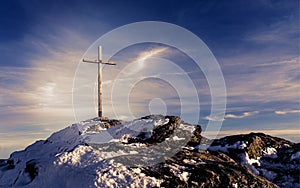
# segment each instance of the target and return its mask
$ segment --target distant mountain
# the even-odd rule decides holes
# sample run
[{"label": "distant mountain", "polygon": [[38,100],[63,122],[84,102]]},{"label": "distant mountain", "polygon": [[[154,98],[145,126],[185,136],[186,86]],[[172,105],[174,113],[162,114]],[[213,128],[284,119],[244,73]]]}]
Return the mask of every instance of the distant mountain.
[{"label": "distant mountain", "polygon": [[201,136],[202,128],[198,125],[194,126],[183,122],[179,117],[171,116],[152,115],[128,122],[124,122],[117,120],[100,120],[96,118],[75,124],[53,134],[48,139],[38,141],[29,146],[25,150],[12,153],[8,160],[0,160],[0,187],[90,187],[260,187],[300,187],[300,145],[286,140],[259,133],[229,136],[220,139],[210,140]]}]

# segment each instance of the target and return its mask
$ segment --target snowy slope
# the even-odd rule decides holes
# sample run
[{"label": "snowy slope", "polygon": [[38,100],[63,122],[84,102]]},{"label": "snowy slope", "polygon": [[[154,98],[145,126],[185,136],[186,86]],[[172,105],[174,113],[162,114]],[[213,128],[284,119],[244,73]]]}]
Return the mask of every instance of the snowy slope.
[{"label": "snowy slope", "polygon": [[176,116],[155,116],[151,115],[128,122],[124,122],[117,120],[104,120],[100,121],[96,118],[75,124],[53,134],[48,139],[39,141],[29,146],[25,150],[12,153],[9,159],[0,161],[0,187],[52,187],[76,187],[179,187],[279,187],[299,187],[300,159],[300,145],[285,140],[260,133],[252,133],[245,135],[230,136],[212,141],[201,136],[201,126],[189,125]]},{"label": "snowy slope", "polygon": [[[137,138],[143,131],[144,139],[150,138],[154,129],[169,122],[169,119],[162,116],[152,116],[152,118],[146,119],[139,119],[125,123],[106,129],[101,125],[105,123],[94,119],[74,124],[60,131],[53,134],[45,141],[38,141],[22,151],[14,152],[9,159],[9,160],[0,164],[0,187],[18,186],[31,187],[105,187],[118,186],[127,184],[135,187],[146,186],[158,186],[161,180],[147,176],[140,172],[140,168],[131,168],[119,163],[115,162],[112,157],[125,155],[136,154],[136,152],[118,150],[114,147],[113,151],[107,152],[100,151],[98,147],[102,144],[116,143],[121,145],[128,142],[128,138]],[[140,147],[145,147],[145,145],[140,144]]]},{"label": "snowy slope", "polygon": [[[281,187],[300,187],[300,151],[299,144],[295,144],[286,140],[274,137],[260,133],[252,133],[245,135],[237,135],[225,137],[215,141],[207,150],[221,152],[227,154],[237,162],[245,165],[255,174],[264,177],[270,181],[275,183]],[[197,145],[196,148],[200,148]]]}]

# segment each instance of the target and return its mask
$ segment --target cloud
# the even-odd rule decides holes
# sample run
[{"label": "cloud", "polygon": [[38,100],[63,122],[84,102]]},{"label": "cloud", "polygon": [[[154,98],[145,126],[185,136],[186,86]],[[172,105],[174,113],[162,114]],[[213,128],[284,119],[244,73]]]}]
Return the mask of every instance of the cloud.
[{"label": "cloud", "polygon": [[[300,57],[291,57],[286,59],[266,62],[262,61],[259,59],[247,59],[249,60],[239,59],[231,60],[232,62],[228,64],[227,63],[223,69],[227,88],[228,107],[240,104],[248,104],[247,106],[257,107],[259,104],[274,103],[273,109],[281,108],[281,103],[278,101],[284,101],[289,102],[292,104],[298,104],[300,87],[299,82],[299,65]],[[292,105],[288,108],[294,108]],[[241,64],[235,63],[240,62]]]},{"label": "cloud", "polygon": [[284,43],[288,43],[287,39],[295,39],[297,35],[298,31],[298,26],[294,23],[297,22],[298,16],[299,15],[290,15],[290,16],[279,21],[271,24],[264,27],[262,27],[253,31],[245,37],[245,40],[247,40],[255,42],[264,43],[269,42],[282,44],[284,41]]},{"label": "cloud", "polygon": [[[299,64],[300,60],[299,55],[299,46],[297,42],[299,37],[298,20],[299,17],[296,9],[287,8],[292,5],[283,4],[278,7],[286,8],[287,11],[286,16],[274,20],[268,24],[259,25],[246,31],[243,38],[241,37],[243,44],[240,49],[233,47],[232,50],[237,50],[233,56],[218,57],[222,67],[227,87],[229,109],[234,104],[248,104],[246,108],[258,106],[261,104],[273,103],[273,110],[278,109],[287,108],[287,103],[289,103],[288,109],[298,108],[294,105],[298,103],[300,87],[299,82],[299,73],[300,69]],[[244,109],[247,111],[253,109]]]},{"label": "cloud", "polygon": [[145,66],[145,61],[150,58],[156,56],[154,57],[158,57],[164,53],[168,48],[166,47],[158,47],[153,49],[140,52],[136,58],[131,62],[136,64],[136,66],[133,66],[135,67],[126,73],[126,74],[131,75],[135,74],[142,70]]},{"label": "cloud", "polygon": [[285,110],[283,111],[274,111],[274,113],[278,115],[283,115],[290,114],[293,113],[291,114],[296,113],[300,113],[300,110]]},{"label": "cloud", "polygon": [[[76,30],[57,27],[57,22],[53,23],[52,19],[47,20],[39,28],[33,27],[32,34],[26,36],[17,44],[22,44],[22,51],[31,51],[35,53],[25,56],[18,53],[21,58],[13,60],[18,61],[24,59],[30,63],[30,67],[23,68],[8,67],[0,69],[0,108],[1,130],[9,131],[11,127],[25,126],[23,124],[30,124],[42,127],[51,127],[51,130],[59,130],[74,120],[72,108],[73,79],[77,64],[85,50],[91,43],[92,37],[111,29],[111,26],[105,24],[98,20],[88,19],[88,21],[83,17],[77,18],[82,21],[75,27],[84,29]],[[257,44],[263,44],[274,41],[280,44],[278,48],[259,46],[255,49],[252,45],[246,47],[247,54],[241,54],[238,49],[229,49],[235,53],[235,59],[221,63],[227,85],[228,99],[230,114],[225,115],[225,119],[239,119],[258,114],[252,108],[259,104],[265,104],[266,102],[283,101],[293,102],[299,100],[299,62],[299,56],[281,56],[286,59],[275,59],[281,51],[292,51],[281,44],[293,46],[295,40],[290,40],[294,32],[298,33],[297,25],[289,21],[289,27],[282,22],[268,28],[264,28],[252,34],[247,36],[243,42],[249,42]],[[175,93],[164,87],[158,92],[154,86],[158,82],[146,86],[133,94],[137,103],[146,97],[152,97],[152,92],[166,99],[166,103],[173,106],[180,105],[177,100],[171,99],[169,95]],[[112,73],[122,67],[118,64],[115,68],[108,68],[104,70],[104,108],[107,115],[114,115],[109,90],[112,84]],[[153,56],[159,56],[168,51],[162,47],[142,52],[136,56],[137,65],[133,71],[138,72],[143,69],[147,60]],[[80,86],[87,88],[84,92],[95,94],[95,66],[92,65],[83,76],[90,84]],[[86,105],[81,109],[90,117],[94,114],[94,106]],[[202,86],[196,89],[201,90],[200,97],[209,96],[209,89]],[[190,88],[178,79],[174,81],[187,92]],[[217,116],[207,116],[203,119],[215,121],[225,121]],[[15,53],[15,49],[10,46],[4,45],[0,48],[9,49]],[[284,108],[274,103],[272,111]],[[299,112],[274,111],[278,114],[295,113]],[[141,104],[137,104],[136,112],[143,112],[144,108],[138,108]],[[96,101],[96,98],[88,99],[85,94],[83,104],[88,100]],[[31,142],[37,138],[31,136],[25,143]],[[189,100],[190,109],[196,104]],[[84,23],[86,27],[76,27]],[[265,54],[266,50],[270,50],[271,54]],[[84,108],[91,108],[91,113]],[[66,26],[65,19],[61,23]],[[22,142],[22,134],[18,142]],[[245,112],[239,115],[235,112]],[[31,50],[32,47],[40,50]],[[0,140],[4,144],[5,140]],[[81,31],[79,33],[73,31]]]},{"label": "cloud", "polygon": [[225,115],[225,119],[241,119],[247,117],[252,116],[259,113],[259,111],[255,111],[251,112],[245,112],[240,115],[231,114],[227,114]]},{"label": "cloud", "polygon": [[206,120],[211,121],[223,121],[226,119],[216,116],[206,116],[202,119]]},{"label": "cloud", "polygon": [[[6,157],[7,153],[13,150],[20,149],[38,139],[44,138],[49,135],[49,130],[56,131],[74,122],[74,118],[72,106],[72,89],[74,76],[77,65],[81,58],[88,43],[89,43],[84,37],[79,34],[62,28],[60,33],[56,35],[50,34],[52,40],[46,42],[34,35],[26,36],[22,42],[32,48],[36,53],[27,55],[22,67],[15,67],[7,65],[0,68],[0,132],[4,134],[0,136],[1,147],[4,152],[0,151],[0,158]],[[5,135],[10,135],[14,142],[10,144],[6,141]],[[24,134],[15,134],[16,130],[21,128]],[[37,130],[40,130],[40,134],[35,134]]]},{"label": "cloud", "polygon": [[252,116],[259,113],[259,111],[255,111],[251,112],[244,112],[240,115],[231,114],[227,114],[223,117],[225,118],[223,118],[216,116],[207,116],[203,118],[204,120],[213,121],[223,121],[227,119],[241,119],[247,117]]}]

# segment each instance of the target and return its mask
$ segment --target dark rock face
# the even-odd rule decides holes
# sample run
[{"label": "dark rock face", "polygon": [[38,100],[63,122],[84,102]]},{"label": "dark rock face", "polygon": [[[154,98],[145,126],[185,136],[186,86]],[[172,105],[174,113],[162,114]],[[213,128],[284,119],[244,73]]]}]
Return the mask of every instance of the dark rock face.
[{"label": "dark rock face", "polygon": [[[135,138],[129,139],[129,143],[139,142],[143,143],[152,144],[159,143],[163,142],[172,135],[174,135],[176,129],[177,131],[179,127],[179,126],[182,122],[182,121],[179,117],[175,116],[166,116],[165,118],[169,119],[168,123],[154,128],[152,134],[150,138],[145,138],[145,136],[143,132]],[[143,119],[157,119],[162,117],[164,116],[157,116],[149,115],[151,116],[147,116],[140,118]]]},{"label": "dark rock face", "polygon": [[164,181],[161,186],[168,187],[271,187],[279,187],[262,177],[254,175],[246,166],[235,163],[231,158],[226,155],[217,152],[203,151],[195,151],[183,150],[173,157],[169,159],[165,162],[154,166],[144,168],[143,173],[153,176],[157,178],[164,179]]},{"label": "dark rock face", "polygon": [[33,180],[38,174],[38,168],[36,166],[36,162],[33,160],[26,162],[25,173],[28,173],[31,181],[29,182],[33,181]]},{"label": "dark rock face", "polygon": [[[148,175],[164,180],[162,186],[169,187],[275,187],[282,186],[287,187],[295,185],[299,182],[299,159],[290,160],[292,155],[299,151],[299,145],[283,139],[259,133],[253,133],[242,135],[229,136],[211,141],[201,135],[202,129],[200,125],[194,125],[195,130],[191,134],[180,129],[180,124],[184,123],[179,117],[173,116],[165,116],[170,120],[167,124],[154,128],[150,138],[145,138],[144,132],[138,136],[130,139],[127,144],[138,143],[142,143],[157,149],[156,144],[164,142],[163,147],[168,147],[173,148],[180,143],[170,141],[167,139],[175,135],[179,137],[189,139],[186,144],[187,148],[179,150],[176,155],[169,158],[163,162],[153,166],[148,166],[143,168],[143,172]],[[212,143],[208,150],[199,150],[195,148],[201,143]],[[276,150],[277,158],[271,157],[265,153],[267,153],[268,148],[275,148],[271,150]],[[164,116],[154,116],[150,115],[140,119],[150,119],[161,118]],[[137,158],[123,158],[118,162],[134,160],[140,160]],[[245,160],[249,159],[257,160],[257,163],[249,164]],[[218,151],[211,149],[215,147],[226,148],[226,150]],[[140,150],[139,153],[147,153],[147,151]],[[183,177],[188,175],[188,181]],[[245,158],[247,154],[249,158],[245,159]],[[230,146],[236,145],[236,148]]]},{"label": "dark rock face", "polygon": [[207,138],[203,137],[202,138],[201,132],[202,134],[202,127],[200,125],[196,125],[195,128],[195,129],[192,134],[190,140],[187,144],[189,146],[195,146],[200,144],[201,142],[201,140],[205,140]]},{"label": "dark rock face", "polygon": [[5,160],[1,159],[0,162],[0,169],[4,171],[7,170],[14,169],[15,167],[15,166],[12,160]]},{"label": "dark rock face", "polygon": [[107,129],[121,124],[124,122],[120,120],[110,119],[106,119],[108,120],[102,120],[103,124],[102,122],[101,125],[103,128],[107,128]]},{"label": "dark rock face", "polygon": [[[227,151],[223,149],[219,150],[231,158],[238,163],[243,164],[248,163],[244,160],[249,160],[253,162],[253,164],[247,164],[247,167],[254,171],[258,175],[264,177],[275,184],[279,185],[281,187],[295,187],[300,186],[300,160],[298,152],[300,152],[299,143],[297,144],[291,142],[286,140],[261,133],[249,133],[251,134],[229,136],[216,140],[212,144],[211,148],[221,147],[225,148],[227,145]],[[243,144],[243,147],[239,147],[233,148],[230,146],[238,144],[237,143]]]},{"label": "dark rock face", "polygon": [[165,117],[169,119],[169,122],[166,124],[158,127],[153,130],[153,134],[150,139],[151,141],[149,142],[161,142],[165,141],[166,138],[170,137],[179,126],[182,121],[179,117],[173,116],[167,116]]},{"label": "dark rock face", "polygon": [[[171,137],[175,135],[182,138],[189,139],[186,144],[187,148],[182,149],[173,156],[156,165],[149,166],[142,168],[145,174],[151,176],[164,180],[161,186],[168,187],[279,187],[291,187],[299,185],[300,163],[299,158],[291,159],[293,155],[300,150],[300,144],[296,144],[286,140],[261,133],[253,133],[241,135],[227,136],[223,138],[214,140],[209,140],[201,135],[202,129],[200,125],[195,125],[194,130],[191,134],[180,129],[180,124],[184,123],[179,117],[173,116],[155,116],[151,115],[140,118],[143,119],[168,118],[169,122],[154,129],[150,138],[145,138],[145,133],[142,133],[136,137],[129,139],[127,144],[138,143],[142,143],[159,150],[159,147],[167,147],[174,148],[181,143],[167,140]],[[196,148],[199,144],[212,143],[208,150],[200,150]],[[107,120],[107,126],[104,127],[109,128],[121,123],[120,121],[114,120],[115,121]],[[123,158],[116,161],[121,162],[140,159],[136,158]],[[273,154],[268,154],[268,150],[276,152],[276,156]],[[255,161],[251,164],[247,163],[248,158]],[[147,154],[147,150],[142,150],[139,153]],[[164,145],[158,146],[162,141]],[[219,147],[224,149],[214,149]],[[189,180],[185,179],[187,175]]]},{"label": "dark rock face", "polygon": [[[15,169],[20,169],[16,179],[13,179],[12,185],[29,185],[33,182],[37,181],[45,169],[41,164],[50,159],[51,166],[58,156],[65,154],[67,158],[73,159],[72,151],[84,146],[88,147],[88,152],[81,155],[80,152],[74,154],[75,162],[82,157],[85,160],[79,162],[87,163],[84,169],[92,168],[89,164],[90,160],[98,163],[91,163],[98,166],[106,160],[99,161],[98,155],[92,155],[91,159],[87,156],[95,150],[99,153],[111,153],[119,151],[127,154],[134,151],[134,155],[121,155],[113,158],[114,162],[120,164],[120,168],[128,168],[131,170],[141,171],[144,176],[157,178],[160,182],[160,187],[244,187],[263,188],[267,187],[271,188],[276,187],[300,187],[300,143],[295,143],[279,138],[259,133],[253,133],[240,135],[228,136],[215,140],[211,140],[202,136],[202,129],[200,125],[191,125],[186,123],[178,117],[174,116],[156,116],[150,115],[137,120],[139,128],[143,123],[152,121],[156,122],[151,131],[148,130],[139,132],[135,129],[131,129],[122,127],[124,122],[117,120],[101,119],[101,122],[96,118],[92,120],[88,126],[84,125],[84,129],[75,129],[76,126],[70,127],[67,132],[63,130],[58,134],[53,134],[51,138],[44,141],[35,142],[33,149],[29,146],[24,152],[25,154],[37,152],[42,148],[48,147],[52,158],[44,159],[43,151],[36,156],[26,160],[14,156],[19,154],[17,152],[7,160],[0,160],[0,180],[4,173],[13,171]],[[85,142],[85,140],[78,140],[81,136],[88,133],[90,137],[104,130],[105,127],[107,132],[119,139],[113,142],[103,142],[99,143],[91,142]],[[65,136],[65,132],[69,134],[69,138],[65,142],[59,141],[53,149],[53,144],[61,136]],[[126,143],[122,141],[123,134],[132,134],[126,139]],[[78,172],[85,174],[79,166]],[[130,185],[125,184],[118,187],[129,187]],[[94,174],[94,171],[90,171],[89,175]],[[24,161],[20,167],[20,160]],[[162,123],[159,120],[167,120]],[[109,170],[102,173],[109,173]],[[121,135],[112,133],[120,133]],[[73,144],[70,148],[70,143]]]},{"label": "dark rock face", "polygon": [[289,141],[279,138],[267,135],[263,133],[249,133],[251,134],[241,135],[227,136],[223,138],[216,140],[212,143],[212,146],[217,145],[223,145],[227,144],[232,145],[237,142],[239,141],[243,141],[247,145],[247,149],[246,150],[249,156],[249,158],[256,158],[262,156],[264,152],[263,152],[265,148],[269,147],[278,148],[286,144],[288,145],[292,145],[293,144]]}]

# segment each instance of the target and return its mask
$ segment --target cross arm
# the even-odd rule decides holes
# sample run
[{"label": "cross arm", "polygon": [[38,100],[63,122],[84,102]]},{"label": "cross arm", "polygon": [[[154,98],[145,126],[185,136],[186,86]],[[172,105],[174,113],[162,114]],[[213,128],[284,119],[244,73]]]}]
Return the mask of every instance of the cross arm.
[{"label": "cross arm", "polygon": [[81,61],[88,63],[99,63],[109,65],[116,65],[116,62],[104,62],[96,60],[84,59]]},{"label": "cross arm", "polygon": [[103,64],[112,65],[116,65],[116,62],[100,62]]},{"label": "cross arm", "polygon": [[98,60],[84,59],[81,61],[88,63],[99,63],[99,61]]}]

